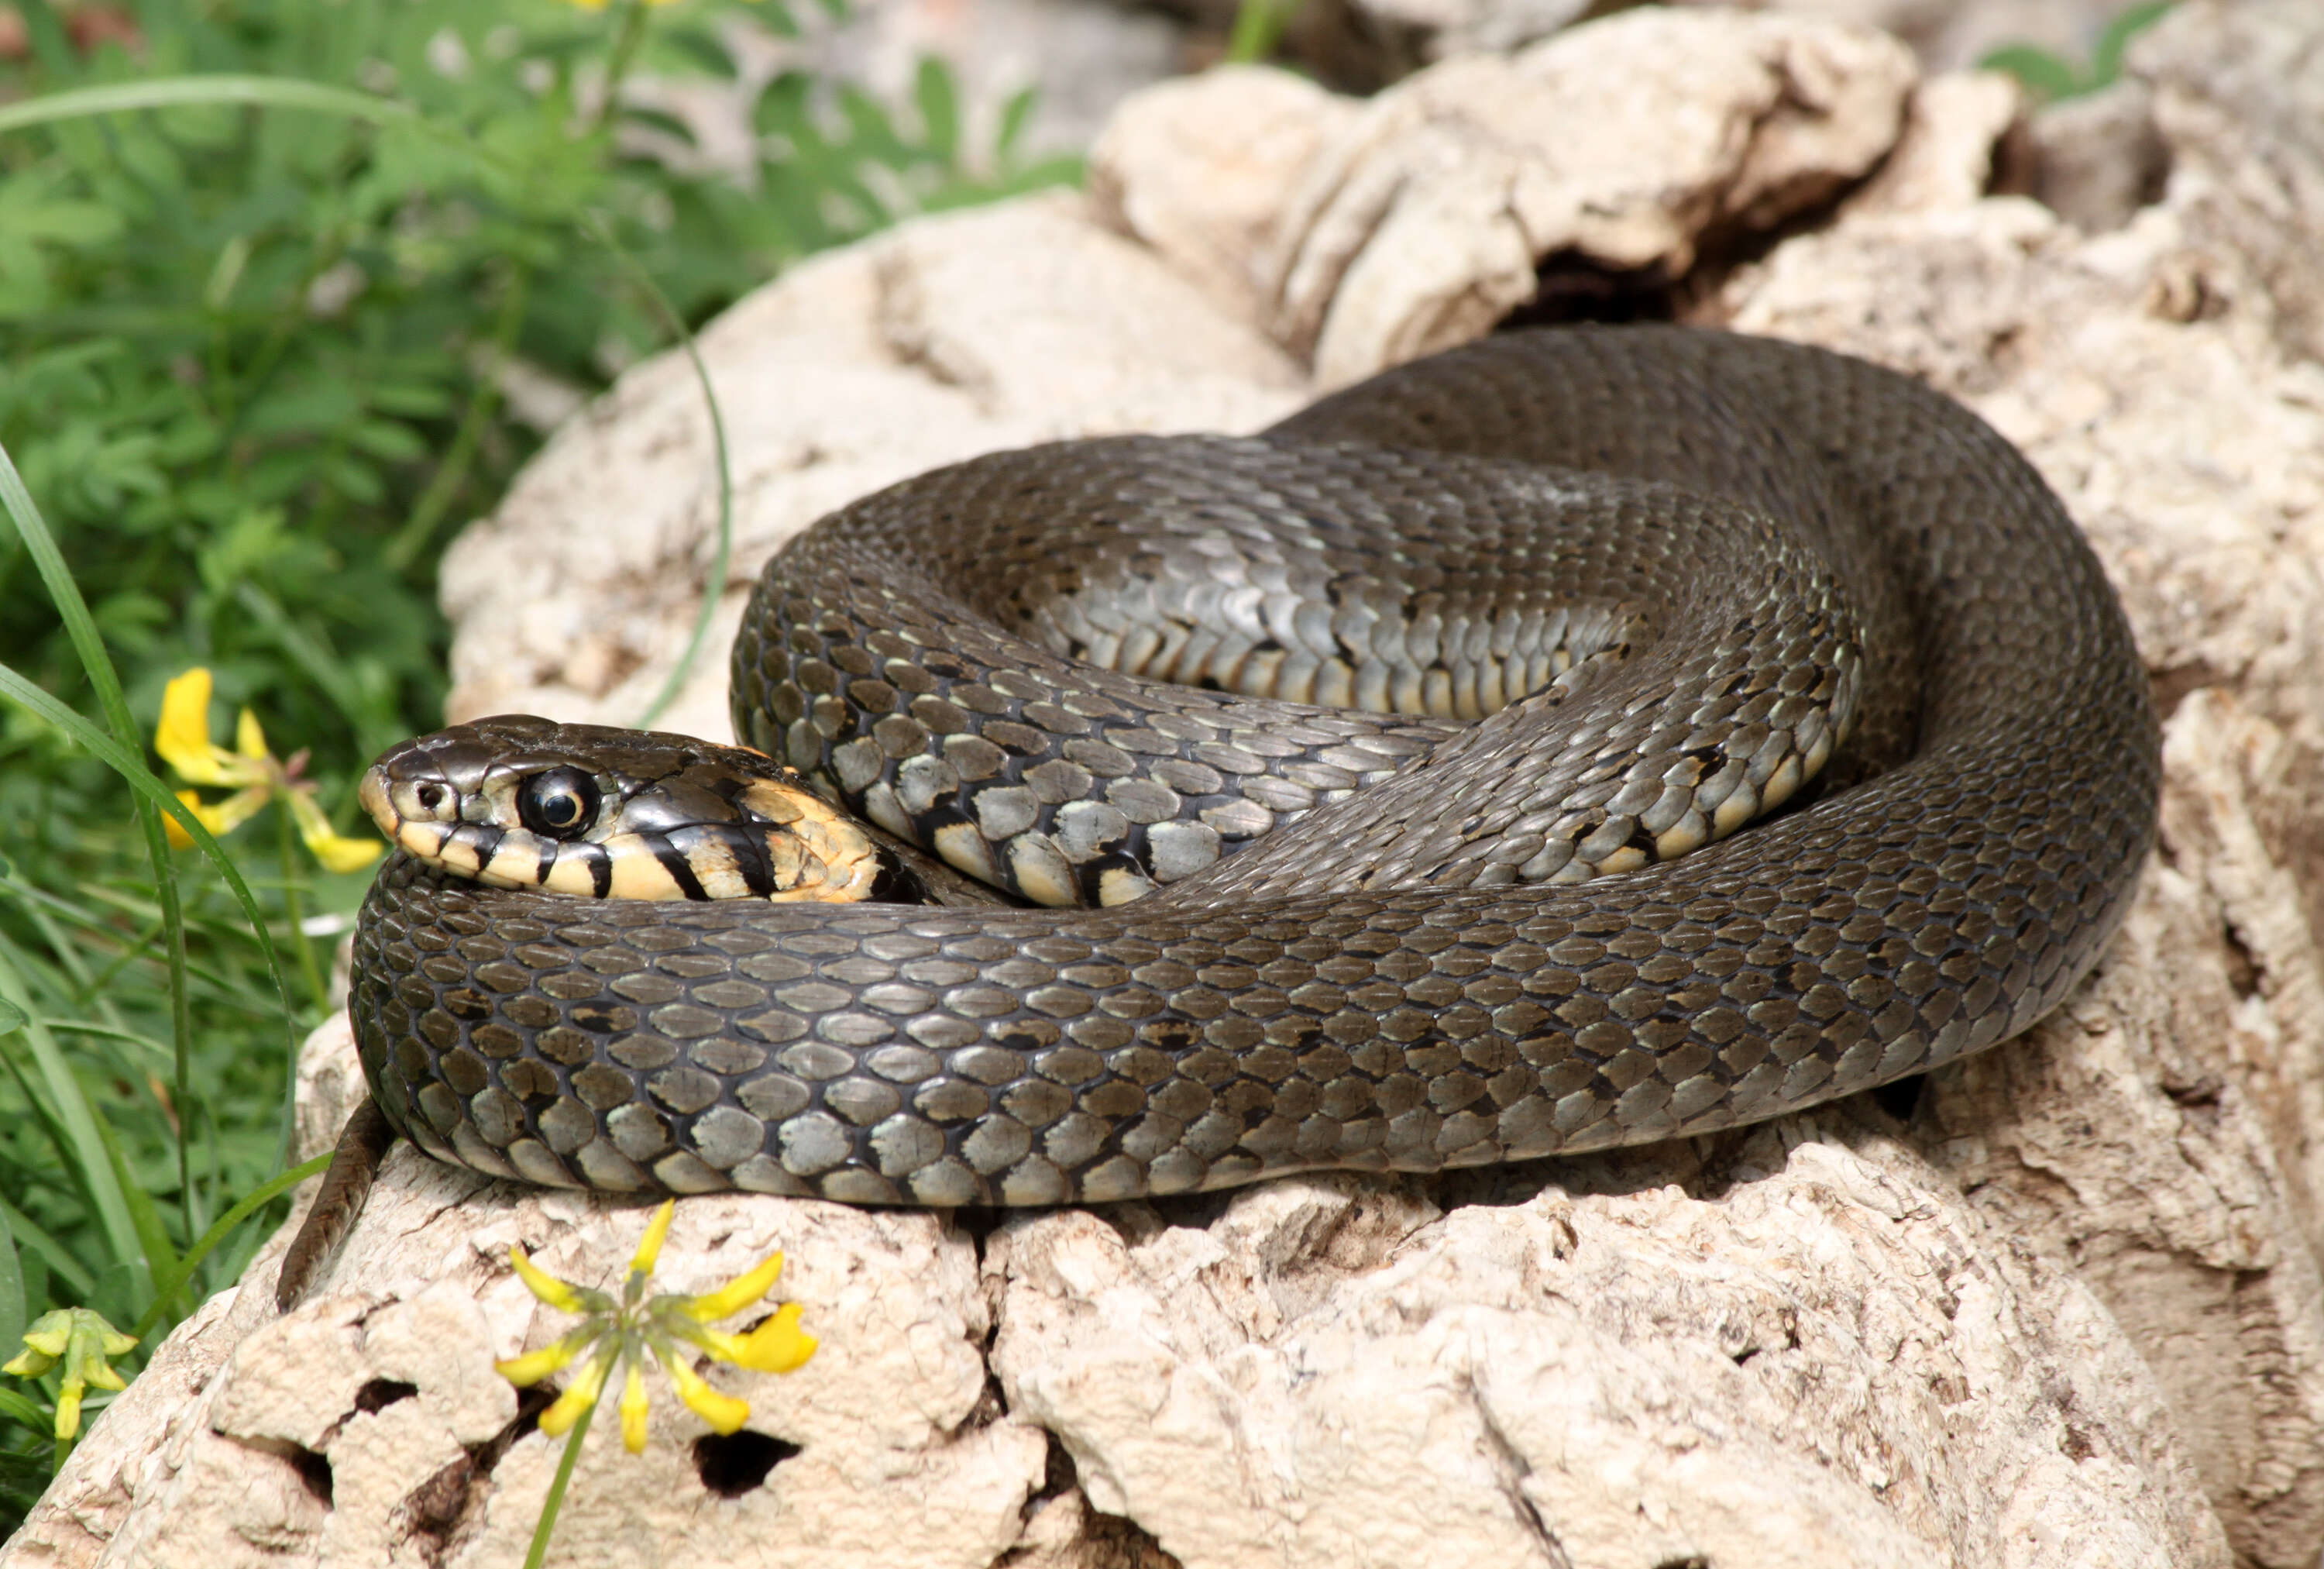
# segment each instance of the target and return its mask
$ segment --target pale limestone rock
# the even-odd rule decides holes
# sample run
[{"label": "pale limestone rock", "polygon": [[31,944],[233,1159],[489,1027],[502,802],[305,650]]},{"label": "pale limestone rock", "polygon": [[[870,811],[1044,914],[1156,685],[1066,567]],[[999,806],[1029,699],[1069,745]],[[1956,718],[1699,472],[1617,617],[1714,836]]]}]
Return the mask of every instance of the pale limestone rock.
[{"label": "pale limestone rock", "polygon": [[2309,0],[2190,0],[2132,42],[2130,69],[2153,86],[2154,116],[2170,153],[2172,197],[2199,235],[2247,259],[2269,287],[2289,342],[2310,358],[2324,356],[2324,274],[2316,261],[2324,245],[2324,51],[2317,44],[2318,11]]},{"label": "pale limestone rock", "polygon": [[1157,85],[1127,97],[1091,152],[1089,187],[1092,198],[1110,222],[1152,250],[1241,319],[1260,318],[1269,283],[1261,263],[1299,174],[1360,115],[1357,103],[1284,70],[1231,66]]},{"label": "pale limestone rock", "polygon": [[1005,1282],[993,1359],[1010,1407],[1060,1435],[1093,1506],[1147,1522],[1187,1569],[1244,1564],[1978,1564],[2225,1563],[2146,1372],[2088,1291],[2054,1263],[2011,1254],[1952,1186],[1895,1140],[1841,1113],[1770,1125],[1703,1166],[1674,1149],[1421,1189],[1344,1179],[1290,1180],[1235,1197],[1206,1225],[1132,1206],[1102,1217],[1078,1211],[1010,1222],[993,1241],[985,1267]]},{"label": "pale limestone rock", "polygon": [[1991,71],[1961,71],[1927,78],[1914,89],[1903,132],[1876,173],[1847,198],[1843,210],[1846,216],[1874,212],[1907,212],[1967,207],[1985,196],[1994,184],[1996,161],[2004,141],[2024,111],[2024,95],[2013,78]]},{"label": "pale limestone rock", "polygon": [[[1670,199],[1591,218],[1691,258],[1714,232],[1788,221],[1803,231],[1684,295],[1704,317],[1849,350],[1918,373],[1970,402],[2027,450],[2089,530],[2119,586],[2169,713],[2162,853],[2099,974],[2031,1037],[1932,1076],[1903,1124],[1861,1101],[1689,1145],[1430,1181],[1297,1178],[1230,1196],[1010,1218],[986,1239],[925,1216],[771,1200],[690,1199],[665,1258],[676,1285],[701,1285],[779,1242],[825,1351],[797,1378],[751,1386],[761,1430],[804,1445],[753,1492],[717,1499],[682,1454],[700,1426],[663,1398],[647,1459],[593,1448],[559,1548],[567,1562],[823,1564],[1579,1564],[2248,1565],[2310,1569],[2324,1542],[2324,1294],[2316,1251],[2324,1182],[2324,835],[2314,826],[2324,749],[2324,369],[2301,353],[2315,254],[2254,217],[2292,202],[2307,167],[2275,142],[2301,80],[2246,75],[2209,97],[2158,81],[2155,122],[2178,171],[2163,200],[2091,235],[2029,200],[1981,195],[2010,113],[1979,78],[1913,79],[1864,34],[1763,22],[1837,75],[1817,103],[1886,103],[1861,189],[1825,157],[1805,212],[1768,199],[1765,164],[1739,155],[1707,176],[1699,144],[1670,137],[1671,170],[1582,171],[1544,207],[1660,188]],[[1106,214],[1149,250],[1062,198],[913,228],[793,273],[717,325],[708,348],[732,399],[752,551],[860,488],[991,441],[1086,429],[1256,425],[1305,395],[1295,363],[1265,340],[1249,284],[1271,192],[1408,184],[1412,143],[1377,136],[1377,174],[1344,149],[1383,115],[1250,78],[1250,98],[1199,83],[1128,108],[1109,142]],[[512,1564],[553,1457],[537,1435],[467,1460],[502,1399],[483,1362],[554,1334],[499,1260],[520,1237],[565,1274],[614,1275],[642,1214],[482,1182],[401,1153],[318,1298],[270,1324],[271,1258],[188,1324],[108,1413],[2,1563]],[[549,452],[461,564],[493,587],[531,571],[587,632],[634,616],[635,660],[665,660],[691,585],[655,600],[653,573],[701,561],[703,438],[691,390],[668,361],[644,367]],[[1449,298],[1514,287],[1508,215],[1450,205],[1440,234],[1372,245],[1317,293],[1315,344],[1359,281],[1368,322],[1424,322]],[[1655,60],[1592,56],[1666,121],[1730,114],[1733,96]],[[2239,12],[2191,5],[2185,59],[2244,60],[2292,11],[2262,2]],[[1662,57],[1707,59],[1741,36],[1732,17],[1624,21]],[[307,1077],[319,1094],[346,1083],[343,1025],[311,1043]],[[1286,201],[1276,263],[1315,232],[1313,206]],[[575,691],[510,683],[508,701],[575,713]],[[332,1509],[301,1478],[299,1447],[328,1459]],[[413,1397],[364,1411],[372,1380],[412,1384]],[[1508,168],[1550,166],[1509,122]],[[1199,197],[1210,155],[1228,198],[1209,219]],[[1170,309],[1142,344],[1132,317],[1157,298]],[[556,643],[521,657],[566,679]],[[556,567],[578,537],[604,559]]]},{"label": "pale limestone rock", "polygon": [[1573,29],[1509,58],[1464,56],[1429,69],[1375,98],[1303,171],[1272,242],[1272,332],[1312,360],[1319,384],[1329,388],[1476,336],[1535,293],[1536,265],[1552,255],[1612,271],[1676,278],[1691,266],[1706,233],[1771,227],[1866,173],[1895,143],[1916,72],[1908,52],[1886,35],[1723,12],[1688,15],[1647,8]]}]

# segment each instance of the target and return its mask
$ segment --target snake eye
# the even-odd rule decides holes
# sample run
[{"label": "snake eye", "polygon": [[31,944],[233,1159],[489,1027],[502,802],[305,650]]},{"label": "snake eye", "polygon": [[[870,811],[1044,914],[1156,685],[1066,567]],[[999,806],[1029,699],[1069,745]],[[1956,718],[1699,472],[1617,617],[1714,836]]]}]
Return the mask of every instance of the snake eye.
[{"label": "snake eye", "polygon": [[594,822],[602,796],[592,776],[575,768],[557,768],[527,778],[519,789],[517,801],[521,821],[527,829],[552,839],[575,839]]}]

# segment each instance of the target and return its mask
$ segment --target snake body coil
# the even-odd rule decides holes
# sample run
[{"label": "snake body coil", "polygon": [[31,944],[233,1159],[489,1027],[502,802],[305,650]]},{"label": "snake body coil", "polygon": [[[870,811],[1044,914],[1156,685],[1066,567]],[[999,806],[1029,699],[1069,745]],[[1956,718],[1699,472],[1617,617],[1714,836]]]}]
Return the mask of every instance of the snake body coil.
[{"label": "snake body coil", "polygon": [[531,1182],[687,1192],[728,1187],[887,1204],[1043,1204],[1188,1191],[1316,1167],[1423,1171],[1652,1140],[1767,1117],[1928,1068],[2024,1030],[2087,972],[2120,917],[2154,829],[2156,727],[2128,629],[2095,558],[2030,466],[1975,416],[1906,379],[1830,353],[1713,333],[1628,328],[1512,334],[1401,368],[1331,398],[1254,439],[1119,438],[986,457],[884,492],[820,522],[769,565],[733,651],[737,735],[821,777],[860,814],[1043,909],[595,900],[460,881],[400,855],[380,876],[358,930],[351,1011],[374,1098],[393,1125],[438,1157]]}]

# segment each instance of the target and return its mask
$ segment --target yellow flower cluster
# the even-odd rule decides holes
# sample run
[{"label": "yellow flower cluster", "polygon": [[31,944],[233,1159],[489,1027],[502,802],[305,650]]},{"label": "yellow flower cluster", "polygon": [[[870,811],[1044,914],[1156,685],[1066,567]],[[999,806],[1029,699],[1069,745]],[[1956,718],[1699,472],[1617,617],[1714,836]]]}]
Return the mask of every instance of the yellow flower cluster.
[{"label": "yellow flower cluster", "polygon": [[138,1343],[134,1337],[120,1333],[94,1310],[76,1307],[53,1310],[42,1315],[23,1335],[26,1350],[0,1367],[0,1372],[30,1379],[39,1379],[61,1363],[65,1371],[56,1410],[54,1436],[68,1443],[78,1435],[82,1403],[88,1387],[117,1391],[125,1388],[124,1380],[108,1364],[109,1358],[124,1354]]},{"label": "yellow flower cluster", "polygon": [[[255,715],[246,707],[239,714],[235,747],[230,751],[211,742],[208,717],[214,680],[208,668],[196,667],[171,679],[165,689],[154,747],[181,778],[193,784],[229,788],[236,793],[207,805],[195,790],[180,790],[178,797],[214,836],[224,836],[272,800],[281,800],[291,814],[302,840],[326,868],[336,872],[359,872],[377,859],[385,846],[375,841],[337,835],[314,798],[317,785],[300,776],[304,752],[285,762],[272,755]],[[166,824],[171,843],[183,849],[192,843],[173,819]]]},{"label": "yellow flower cluster", "polygon": [[586,1358],[583,1369],[540,1418],[540,1430],[552,1437],[562,1436],[595,1403],[617,1371],[623,1376],[619,1407],[623,1445],[633,1454],[645,1448],[648,1406],[642,1368],[649,1355],[661,1365],[684,1403],[721,1435],[735,1433],[750,1417],[749,1402],[712,1388],[692,1366],[691,1345],[719,1360],[760,1372],[789,1373],[813,1356],[819,1341],[800,1328],[801,1305],[787,1303],[745,1335],[709,1329],[708,1325],[756,1304],[774,1284],[783,1264],[780,1251],[712,1292],[698,1295],[644,1294],[674,1214],[675,1201],[665,1201],[651,1220],[624,1279],[621,1298],[558,1279],[538,1269],[520,1247],[512,1247],[512,1265],[537,1298],[554,1308],[582,1316],[582,1324],[546,1347],[494,1364],[512,1383],[525,1388]]}]

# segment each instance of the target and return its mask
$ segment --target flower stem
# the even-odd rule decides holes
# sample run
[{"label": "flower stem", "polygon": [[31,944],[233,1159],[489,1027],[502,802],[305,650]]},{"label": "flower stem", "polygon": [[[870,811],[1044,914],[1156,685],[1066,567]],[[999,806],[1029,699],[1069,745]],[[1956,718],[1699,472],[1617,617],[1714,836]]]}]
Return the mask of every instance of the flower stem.
[{"label": "flower stem", "polygon": [[[291,946],[318,1014],[327,1013],[327,987],[319,967],[312,942],[304,929],[300,892],[303,885],[301,863],[298,860],[296,837],[288,796],[276,802],[282,879],[281,891]],[[296,1075],[295,1059],[291,1066],[294,1080]]]},{"label": "flower stem", "polygon": [[647,18],[647,0],[626,0],[617,34],[608,56],[603,99],[591,130],[602,131],[610,125],[618,109],[618,95],[641,42]]},{"label": "flower stem", "polygon": [[536,1525],[523,1569],[541,1569],[565,1493],[595,1413],[595,1404],[584,1408],[567,1435],[565,1449]]}]

